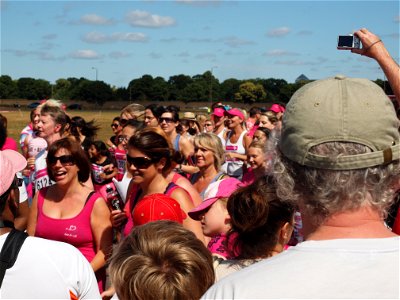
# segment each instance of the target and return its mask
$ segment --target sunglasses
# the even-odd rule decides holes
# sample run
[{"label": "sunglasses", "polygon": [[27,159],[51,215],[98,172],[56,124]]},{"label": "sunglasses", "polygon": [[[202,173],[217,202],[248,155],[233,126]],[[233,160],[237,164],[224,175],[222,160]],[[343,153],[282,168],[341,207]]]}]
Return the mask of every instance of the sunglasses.
[{"label": "sunglasses", "polygon": [[129,121],[126,119],[120,119],[120,125],[123,126]]},{"label": "sunglasses", "polygon": [[75,164],[75,160],[73,156],[71,155],[61,155],[63,156],[55,157],[57,156],[51,157],[47,157],[47,161],[49,165],[55,165],[57,162],[58,160],[64,166],[70,166]]},{"label": "sunglasses", "polygon": [[205,126],[212,126],[212,124],[206,123]]},{"label": "sunglasses", "polygon": [[154,161],[150,158],[145,156],[143,157],[132,157],[127,154],[126,157],[127,163],[131,165],[133,165],[138,169],[147,169],[153,162]]},{"label": "sunglasses", "polygon": [[113,123],[115,124],[111,124],[112,129],[113,128],[116,128],[120,126],[119,124]]},{"label": "sunglasses", "polygon": [[159,117],[159,122],[160,124],[164,122],[165,121],[167,123],[173,123],[176,121],[172,118],[165,117],[163,118],[162,116],[160,119]]}]

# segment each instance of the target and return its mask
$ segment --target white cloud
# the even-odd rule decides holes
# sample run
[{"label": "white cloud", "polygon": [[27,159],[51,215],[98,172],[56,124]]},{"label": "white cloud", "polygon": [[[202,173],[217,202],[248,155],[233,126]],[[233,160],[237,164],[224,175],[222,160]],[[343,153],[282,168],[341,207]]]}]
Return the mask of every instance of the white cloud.
[{"label": "white cloud", "polygon": [[96,25],[110,25],[114,23],[115,22],[111,19],[108,19],[98,15],[94,14],[88,14],[86,15],[85,15],[80,18],[80,22],[82,23]]},{"label": "white cloud", "polygon": [[83,38],[83,40],[89,43],[102,43],[109,42],[110,40],[110,38],[106,35],[102,33],[96,32],[88,32]]},{"label": "white cloud", "polygon": [[134,33],[131,32],[127,33],[113,33],[111,36],[112,40],[126,41],[131,42],[142,42],[147,41],[147,38],[145,34],[141,33]]},{"label": "white cloud", "polygon": [[96,59],[100,58],[100,55],[94,51],[92,50],[78,50],[76,51],[69,54],[71,55],[68,55],[72,58],[81,59]]},{"label": "white cloud", "polygon": [[111,34],[112,35],[106,35],[102,33],[96,32],[91,32],[86,34],[83,38],[83,40],[89,43],[106,43],[116,41],[138,42],[143,42],[147,41],[147,37],[145,34],[141,33],[135,33],[131,32],[125,33],[116,32]]},{"label": "white cloud", "polygon": [[270,30],[267,32],[267,36],[272,37],[281,37],[286,35],[290,33],[290,28],[286,27],[278,27],[280,28],[275,28]]},{"label": "white cloud", "polygon": [[149,27],[154,28],[171,26],[175,24],[176,23],[174,19],[172,17],[155,15],[156,14],[151,14],[148,12],[139,10],[135,10],[128,13],[127,13],[126,17],[126,21],[132,26],[145,27]]}]

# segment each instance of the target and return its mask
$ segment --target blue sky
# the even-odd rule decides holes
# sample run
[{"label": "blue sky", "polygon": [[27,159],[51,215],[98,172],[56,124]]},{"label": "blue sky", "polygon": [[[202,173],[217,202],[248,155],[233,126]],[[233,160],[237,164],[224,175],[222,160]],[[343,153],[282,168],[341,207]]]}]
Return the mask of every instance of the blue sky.
[{"label": "blue sky", "polygon": [[302,72],[311,79],[319,79],[340,73],[354,77],[365,77],[373,80],[384,77],[377,64],[369,59],[336,49],[337,35],[350,33],[364,27],[379,35],[398,63],[399,61],[399,28],[400,22],[399,1],[198,1],[191,0],[161,1],[1,1],[1,74],[17,79],[23,77],[41,78],[54,83],[58,78],[83,77],[94,80],[97,72],[98,79],[119,87],[126,87],[130,80],[146,74],[168,78],[173,75],[184,74],[192,76],[212,69],[213,75],[221,81],[230,78],[244,79],[253,78],[281,78],[293,83]]}]

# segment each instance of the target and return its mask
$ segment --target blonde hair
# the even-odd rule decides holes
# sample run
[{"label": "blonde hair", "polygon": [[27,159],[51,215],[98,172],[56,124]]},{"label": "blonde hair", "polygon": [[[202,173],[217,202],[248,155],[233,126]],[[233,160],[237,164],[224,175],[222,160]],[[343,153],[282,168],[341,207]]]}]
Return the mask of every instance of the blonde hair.
[{"label": "blonde hair", "polygon": [[121,110],[120,115],[127,114],[131,116],[131,119],[135,119],[138,120],[143,121],[145,111],[145,107],[142,105],[133,103],[126,106]]},{"label": "blonde hair", "polygon": [[199,299],[214,282],[215,276],[210,252],[194,234],[177,223],[163,220],[149,223],[134,228],[130,235],[123,240],[111,258],[110,271],[111,281],[114,286],[119,299],[144,299],[148,300],[171,299]]},{"label": "blonde hair", "polygon": [[225,152],[220,139],[218,136],[212,133],[201,133],[194,136],[193,143],[195,148],[203,147],[209,150],[213,153],[214,161],[214,166],[217,171],[219,171],[224,160]]}]

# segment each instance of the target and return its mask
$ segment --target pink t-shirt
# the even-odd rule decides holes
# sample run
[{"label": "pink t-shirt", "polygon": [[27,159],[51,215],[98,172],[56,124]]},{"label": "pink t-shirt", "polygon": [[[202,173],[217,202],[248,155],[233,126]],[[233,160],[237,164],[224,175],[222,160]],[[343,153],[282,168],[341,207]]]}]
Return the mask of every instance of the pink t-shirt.
[{"label": "pink t-shirt", "polygon": [[[94,238],[91,227],[91,214],[95,203],[101,196],[97,193],[91,193],[88,198],[81,212],[73,218],[63,219],[56,219],[46,216],[43,212],[44,199],[48,188],[44,188],[39,191],[37,209],[38,209],[35,236],[51,240],[64,242],[72,245],[78,249],[90,263],[96,254]],[[98,280],[100,289],[105,286],[105,274],[103,269],[104,276],[101,272],[96,272],[96,276]]]},{"label": "pink t-shirt", "polygon": [[13,150],[18,152],[18,146],[15,140],[9,137],[7,137],[3,146],[1,150],[5,150],[8,149]]}]

